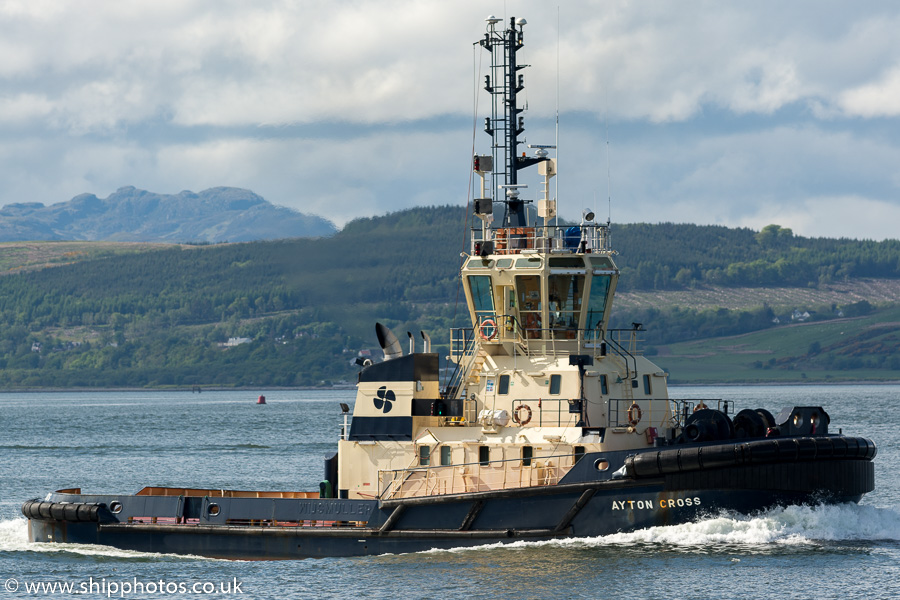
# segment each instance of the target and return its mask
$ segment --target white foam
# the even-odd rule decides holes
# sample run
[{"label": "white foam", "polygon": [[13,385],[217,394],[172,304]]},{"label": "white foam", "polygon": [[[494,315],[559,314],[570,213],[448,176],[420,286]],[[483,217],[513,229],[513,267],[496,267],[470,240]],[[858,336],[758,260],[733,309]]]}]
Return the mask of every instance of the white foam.
[{"label": "white foam", "polygon": [[27,530],[27,520],[23,519],[0,520],[0,552],[31,552],[52,554],[65,552],[85,556],[92,556],[114,558],[138,558],[142,559],[168,557],[195,560],[216,560],[200,556],[151,553],[118,549],[110,546],[64,543],[32,543],[28,541]]},{"label": "white foam", "polygon": [[[794,506],[773,509],[754,517],[732,514],[724,514],[685,524],[649,528],[627,533],[619,533],[591,538],[573,538],[534,542],[516,542],[509,544],[491,544],[476,549],[537,547],[544,546],[567,547],[600,547],[653,545],[657,547],[699,547],[728,545],[750,547],[774,544],[789,545],[812,545],[827,541],[900,541],[900,511],[864,505],[846,504],[842,505]],[[451,552],[466,552],[474,548],[449,550]]]}]

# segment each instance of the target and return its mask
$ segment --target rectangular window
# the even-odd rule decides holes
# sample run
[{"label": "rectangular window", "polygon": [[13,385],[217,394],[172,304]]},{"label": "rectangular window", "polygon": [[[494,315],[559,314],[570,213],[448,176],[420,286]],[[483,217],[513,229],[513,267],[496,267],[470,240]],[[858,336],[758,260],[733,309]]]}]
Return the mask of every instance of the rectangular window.
[{"label": "rectangular window", "polygon": [[419,466],[430,466],[430,447],[426,446],[419,446]]},{"label": "rectangular window", "polygon": [[507,373],[499,377],[498,394],[507,395],[509,392],[510,377]]},{"label": "rectangular window", "polygon": [[542,327],[541,277],[528,275],[530,276],[516,276],[516,296],[519,315],[519,325],[528,339],[541,339]]},{"label": "rectangular window", "polygon": [[584,283],[584,275],[557,275],[551,274],[548,279],[549,296],[548,305],[550,328],[554,330],[555,338],[560,339],[575,339],[581,314]]},{"label": "rectangular window", "polygon": [[611,279],[609,275],[602,275],[592,274],[588,303],[587,320],[585,324],[585,328],[589,337],[593,330],[595,336],[603,324],[607,300]]},{"label": "rectangular window", "polygon": [[561,390],[561,374],[553,374],[550,378],[550,384],[549,393],[552,395],[559,395]]},{"label": "rectangular window", "polygon": [[522,466],[526,467],[531,465],[533,454],[533,448],[530,446],[522,446]]},{"label": "rectangular window", "polygon": [[582,257],[551,257],[549,260],[549,266],[552,268],[580,268],[584,269],[585,265]]},{"label": "rectangular window", "polygon": [[494,306],[491,282],[491,277],[486,275],[473,275],[468,277],[469,286],[475,312],[480,322],[485,319],[494,319]]},{"label": "rectangular window", "polygon": [[600,380],[601,394],[605,395],[609,395],[608,386],[607,375],[601,373]]},{"label": "rectangular window", "polygon": [[489,464],[490,460],[490,448],[487,446],[479,446],[479,461],[481,465],[485,466]]},{"label": "rectangular window", "polygon": [[650,396],[651,394],[651,388],[650,375],[645,374],[644,376],[643,374],[644,394]]},{"label": "rectangular window", "polygon": [[516,268],[540,268],[542,265],[542,261],[540,258],[532,257],[522,258],[517,259],[515,264]]},{"label": "rectangular window", "polygon": [[441,446],[440,453],[440,457],[441,465],[446,466],[451,465],[451,447],[447,446]]},{"label": "rectangular window", "polygon": [[574,461],[577,463],[585,453],[585,447],[583,446],[574,446]]}]

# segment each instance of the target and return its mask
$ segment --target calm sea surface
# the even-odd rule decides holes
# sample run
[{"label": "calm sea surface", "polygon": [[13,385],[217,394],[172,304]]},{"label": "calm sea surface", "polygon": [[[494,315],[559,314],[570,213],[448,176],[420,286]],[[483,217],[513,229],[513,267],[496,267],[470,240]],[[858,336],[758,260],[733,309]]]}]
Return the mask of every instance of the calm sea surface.
[{"label": "calm sea surface", "polygon": [[[879,447],[876,463],[876,490],[857,505],[776,509],[754,517],[720,515],[698,523],[588,539],[362,558],[264,562],[236,562],[121,551],[102,547],[28,543],[20,503],[64,487],[80,487],[86,492],[134,492],[147,484],[242,489],[318,489],[324,457],[334,452],[341,422],[339,402],[353,403],[353,391],[266,391],[268,405],[256,406],[253,392],[128,392],[0,394],[0,598],[75,597],[158,598],[162,597],[251,598],[582,598],[699,599],[732,598],[864,599],[900,598],[900,477],[897,473],[900,386],[681,387],[671,390],[676,398],[731,398],[739,409],[765,407],[775,413],[786,405],[821,405],[832,416],[832,429],[873,438]],[[88,592],[76,595],[32,587],[68,584]],[[176,588],[196,586],[197,594],[180,594]]]}]

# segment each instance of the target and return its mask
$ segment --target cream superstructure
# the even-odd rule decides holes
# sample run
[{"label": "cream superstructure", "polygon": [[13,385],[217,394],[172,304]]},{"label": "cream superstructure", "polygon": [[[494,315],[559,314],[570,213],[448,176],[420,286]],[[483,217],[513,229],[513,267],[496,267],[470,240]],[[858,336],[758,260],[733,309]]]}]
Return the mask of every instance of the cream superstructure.
[{"label": "cream superstructure", "polygon": [[[492,113],[483,126],[492,139],[490,154],[474,156],[473,169],[480,179],[479,196],[474,202],[472,237],[460,274],[472,327],[451,332],[449,360],[456,370],[442,389],[439,383],[439,357],[427,351],[403,356],[395,336],[379,325],[377,330],[388,360],[365,367],[361,373],[352,425],[339,444],[337,495],[349,498],[387,498],[493,490],[501,488],[556,484],[584,453],[648,447],[659,435],[674,439],[678,425],[668,398],[665,373],[641,355],[637,348],[640,324],[626,331],[612,331],[607,327],[619,272],[609,242],[609,224],[598,224],[589,210],[578,225],[559,225],[550,185],[557,172],[556,160],[548,156],[553,146],[533,146],[534,156],[519,155],[524,123],[516,96],[524,87],[523,65],[517,64],[516,52],[524,45],[524,19],[512,20],[505,31],[499,19],[489,16],[487,30],[479,44],[491,54],[491,66],[483,78],[485,90],[491,95]],[[526,199],[527,186],[519,182],[518,171],[536,165],[541,176],[535,200]],[[494,206],[503,206],[503,213],[494,215]],[[527,210],[534,201],[538,210]]]}]

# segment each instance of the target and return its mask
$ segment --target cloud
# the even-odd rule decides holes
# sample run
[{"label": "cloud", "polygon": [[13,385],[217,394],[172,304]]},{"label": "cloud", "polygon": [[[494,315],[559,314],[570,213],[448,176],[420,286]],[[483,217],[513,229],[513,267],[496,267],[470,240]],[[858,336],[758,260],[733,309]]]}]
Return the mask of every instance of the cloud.
[{"label": "cloud", "polygon": [[[737,225],[766,217],[762,207],[802,206],[811,211],[819,199],[859,199],[880,207],[894,207],[900,186],[896,172],[900,86],[900,7],[889,1],[858,3],[812,0],[742,3],[585,0],[557,5],[533,0],[428,2],[419,0],[342,0],[326,3],[309,0],[143,0],[79,3],[56,0],[6,0],[0,10],[0,204],[28,199],[53,204],[85,191],[105,195],[126,184],[168,193],[220,185],[246,186],[275,203],[315,212],[337,222],[423,203],[465,203],[473,122],[483,119],[488,99],[482,93],[476,120],[473,96],[486,72],[488,57],[474,43],[483,33],[487,13],[528,18],[525,30],[526,132],[529,142],[553,142],[557,104],[561,112],[560,189],[572,204],[596,204],[606,197],[604,140],[610,128],[614,218],[621,220],[691,220]],[[787,212],[783,225],[814,235],[826,223]],[[871,229],[858,224],[845,235],[869,236]],[[478,133],[479,152],[487,139]]]},{"label": "cloud", "polygon": [[890,70],[880,81],[868,84],[843,92],[839,97],[839,103],[846,114],[868,118],[875,117],[893,117],[900,116],[900,65]]},{"label": "cloud", "polygon": [[772,223],[791,223],[790,227],[795,233],[807,236],[841,238],[851,237],[876,240],[897,239],[896,223],[900,222],[900,207],[895,203],[858,196],[821,196],[808,198],[795,203],[760,206],[757,213],[740,219],[739,224],[758,230]]}]

